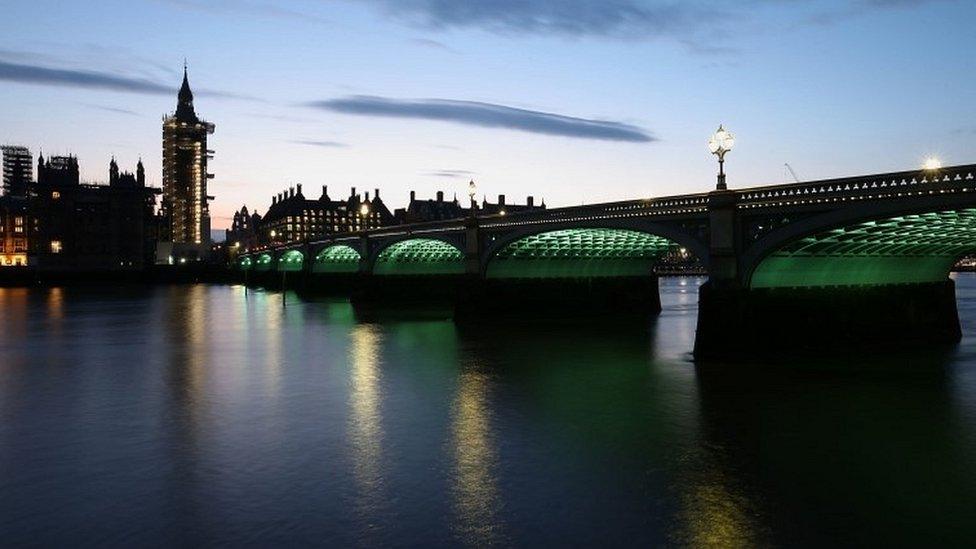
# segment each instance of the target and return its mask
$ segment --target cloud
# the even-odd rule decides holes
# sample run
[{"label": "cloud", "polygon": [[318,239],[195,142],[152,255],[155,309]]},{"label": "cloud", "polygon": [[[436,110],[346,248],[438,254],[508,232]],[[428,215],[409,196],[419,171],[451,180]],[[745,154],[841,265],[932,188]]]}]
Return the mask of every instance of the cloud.
[{"label": "cloud", "polygon": [[101,105],[88,103],[81,103],[81,105],[94,109],[120,114],[135,116],[139,116],[140,114],[134,111],[122,108]]},{"label": "cloud", "polygon": [[360,2],[374,5],[394,17],[424,27],[438,29],[475,28],[499,34],[559,35],[572,37],[593,36],[635,39],[644,39],[667,35],[674,36],[721,18],[723,14],[720,8],[687,2],[644,0],[495,0],[488,2],[442,0],[359,0]]},{"label": "cloud", "polygon": [[422,173],[421,175],[446,178],[461,178],[476,175],[476,173],[472,171],[453,169],[442,169],[438,170],[434,170]]},{"label": "cloud", "polygon": [[533,133],[590,139],[631,142],[649,142],[657,140],[653,135],[637,126],[611,121],[580,118],[480,102],[437,99],[402,100],[382,97],[357,95],[341,98],[307,103],[312,107],[345,114],[381,117],[404,118],[444,121],[473,126],[503,128]]},{"label": "cloud", "polygon": [[[155,81],[143,78],[136,78],[100,71],[81,69],[56,68],[34,64],[18,63],[10,62],[0,59],[0,81],[60,87],[102,90],[131,93],[175,96],[179,87],[161,84]],[[200,96],[256,101],[262,101],[251,96],[216,90],[201,89],[193,93]]]},{"label": "cloud", "polygon": [[330,21],[316,14],[306,11],[294,10],[270,3],[240,0],[157,0],[176,8],[216,14],[238,14],[258,18],[273,18],[297,21],[307,23],[329,23]]},{"label": "cloud", "polygon": [[409,40],[409,42],[419,46],[451,53],[458,53],[456,50],[444,43],[436,40],[424,38],[413,38]]},{"label": "cloud", "polygon": [[59,69],[33,65],[7,62],[0,60],[0,80],[23,83],[47,85],[52,86],[99,89],[147,94],[174,94],[174,88],[156,83],[145,79],[125,77],[97,71],[68,69]]},{"label": "cloud", "polygon": [[901,9],[913,9],[931,4],[953,2],[957,0],[860,0],[848,4],[840,8],[821,11],[810,16],[803,20],[801,23],[826,26],[835,24],[850,19],[870,14],[874,12]]},{"label": "cloud", "polygon": [[332,148],[338,148],[347,147],[348,145],[344,143],[334,141],[316,140],[289,140],[290,143],[306,145],[319,147]]}]

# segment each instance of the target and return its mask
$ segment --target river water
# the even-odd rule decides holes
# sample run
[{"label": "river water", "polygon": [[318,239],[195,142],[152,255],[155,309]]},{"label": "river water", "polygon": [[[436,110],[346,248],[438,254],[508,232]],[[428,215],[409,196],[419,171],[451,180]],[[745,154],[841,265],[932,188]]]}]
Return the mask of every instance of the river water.
[{"label": "river water", "polygon": [[605,323],[460,329],[448,320],[401,317],[360,324],[347,301],[306,302],[281,293],[202,285],[100,289],[0,289],[0,544],[7,545],[514,545],[964,545],[976,538],[976,276],[956,277],[965,340],[957,347],[922,352],[750,364],[710,364],[697,368],[692,362],[698,278],[662,279],[663,313],[646,326]]}]

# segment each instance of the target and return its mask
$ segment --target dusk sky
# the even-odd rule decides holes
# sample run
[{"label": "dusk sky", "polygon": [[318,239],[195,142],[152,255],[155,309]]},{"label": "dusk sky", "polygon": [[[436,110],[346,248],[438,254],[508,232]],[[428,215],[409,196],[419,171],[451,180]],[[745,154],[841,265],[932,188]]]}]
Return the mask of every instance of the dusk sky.
[{"label": "dusk sky", "polygon": [[213,227],[224,228],[242,203],[264,214],[272,194],[299,182],[313,198],[326,183],[333,198],[379,187],[390,208],[404,206],[411,188],[426,197],[438,190],[464,197],[471,177],[492,201],[499,192],[520,203],[530,194],[552,206],[711,190],[716,162],[705,141],[721,122],[737,136],[736,148],[726,157],[730,188],[785,182],[785,161],[805,180],[916,168],[931,154],[950,164],[976,163],[976,2],[907,0],[684,2],[644,0],[353,0],[274,2],[255,0],[187,0],[70,2],[5,0],[0,8],[0,143],[27,145],[34,154],[78,154],[84,180],[104,181],[112,154],[129,171],[142,156],[151,185],[161,184],[161,117],[174,110],[185,56],[198,115],[216,124],[211,184]]}]

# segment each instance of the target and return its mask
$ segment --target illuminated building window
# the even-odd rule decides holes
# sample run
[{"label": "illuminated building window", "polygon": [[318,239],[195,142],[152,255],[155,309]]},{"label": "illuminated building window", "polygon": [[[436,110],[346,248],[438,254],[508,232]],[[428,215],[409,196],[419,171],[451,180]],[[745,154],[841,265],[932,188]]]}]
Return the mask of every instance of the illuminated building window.
[{"label": "illuminated building window", "polygon": [[52,240],[50,244],[51,252],[52,253],[56,254],[61,253],[62,249],[62,245],[61,241],[57,240]]},{"label": "illuminated building window", "polygon": [[59,191],[52,191],[51,196],[52,199],[56,200],[60,198],[60,196],[61,196]]}]

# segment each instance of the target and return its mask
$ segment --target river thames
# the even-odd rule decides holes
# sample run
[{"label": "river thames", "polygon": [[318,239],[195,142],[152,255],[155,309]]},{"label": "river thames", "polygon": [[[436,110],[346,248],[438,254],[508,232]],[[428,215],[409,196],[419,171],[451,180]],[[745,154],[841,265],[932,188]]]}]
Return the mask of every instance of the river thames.
[{"label": "river thames", "polygon": [[663,313],[646,325],[573,324],[461,329],[448,319],[403,316],[360,323],[348,302],[300,299],[236,286],[0,289],[0,538],[2,545],[233,545],[786,545],[964,545],[976,538],[976,276],[956,276],[964,341],[949,349],[750,364],[692,364],[698,278],[661,279]]}]

